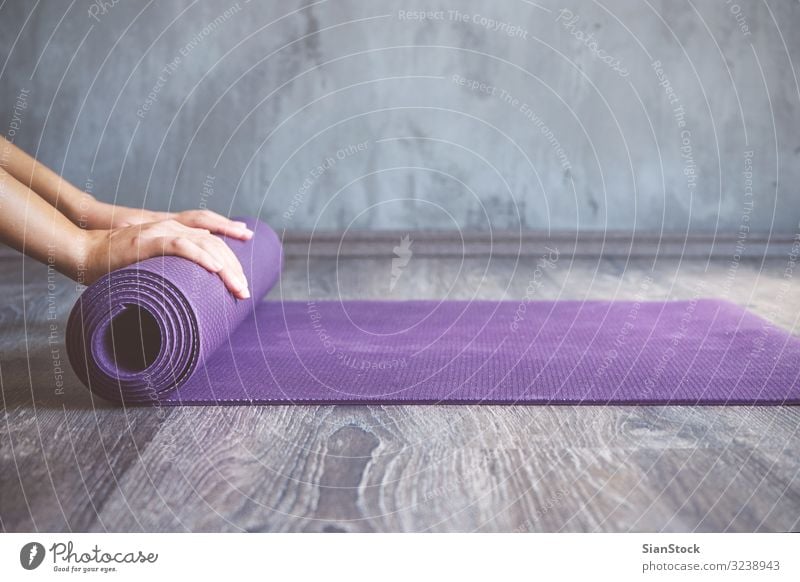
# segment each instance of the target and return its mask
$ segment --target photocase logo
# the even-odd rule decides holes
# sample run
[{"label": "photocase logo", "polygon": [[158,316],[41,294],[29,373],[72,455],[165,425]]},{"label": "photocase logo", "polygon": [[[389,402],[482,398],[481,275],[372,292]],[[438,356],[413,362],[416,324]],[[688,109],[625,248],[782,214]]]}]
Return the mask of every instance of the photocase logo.
[{"label": "photocase logo", "polygon": [[27,570],[33,570],[40,566],[44,559],[45,555],[45,549],[43,545],[37,542],[30,542],[23,546],[20,552],[20,562],[23,568]]},{"label": "photocase logo", "polygon": [[410,240],[410,236],[407,234],[401,238],[399,245],[393,247],[393,252],[395,256],[392,260],[391,269],[390,292],[393,291],[403,272],[413,255],[411,248],[413,241]]}]

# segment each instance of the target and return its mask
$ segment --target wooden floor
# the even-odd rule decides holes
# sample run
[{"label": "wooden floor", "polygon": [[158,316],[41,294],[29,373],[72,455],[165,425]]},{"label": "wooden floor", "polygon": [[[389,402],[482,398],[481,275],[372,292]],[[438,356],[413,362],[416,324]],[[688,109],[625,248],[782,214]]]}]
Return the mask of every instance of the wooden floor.
[{"label": "wooden floor", "polygon": [[[77,294],[73,284],[39,266],[6,253],[0,256],[0,370],[4,411],[0,431],[0,527],[7,531],[593,531],[747,531],[800,530],[800,407],[303,406],[155,409],[120,409],[91,398],[69,369],[62,341],[66,317]],[[740,263],[667,260],[572,260],[561,256],[554,269],[546,269],[533,299],[631,298],[678,299],[699,295],[726,297],[800,334],[800,283],[784,278],[785,260]],[[290,259],[279,292],[286,299],[325,298],[523,298],[536,269],[536,255],[522,260],[412,258],[393,293],[388,293],[392,259]]]}]

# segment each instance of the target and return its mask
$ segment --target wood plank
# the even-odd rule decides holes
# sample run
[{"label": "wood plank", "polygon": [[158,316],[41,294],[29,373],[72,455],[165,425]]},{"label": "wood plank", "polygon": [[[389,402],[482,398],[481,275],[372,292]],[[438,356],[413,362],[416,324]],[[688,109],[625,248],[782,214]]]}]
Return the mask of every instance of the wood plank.
[{"label": "wood plank", "polygon": [[[122,410],[93,399],[68,371],[63,394],[56,394],[47,313],[52,304],[61,327],[76,295],[73,284],[58,278],[53,296],[48,295],[46,269],[5,256],[0,257],[0,291],[5,299],[0,310],[0,374],[4,404],[0,435],[0,519],[3,530],[105,531],[721,531],[798,530],[800,517],[800,410],[788,407],[632,407],[372,406],[217,407]],[[786,293],[785,260],[741,261],[731,279],[728,263],[671,259],[576,259],[563,255],[552,269],[545,269],[533,299],[686,299],[698,293],[726,296],[798,334],[800,299],[795,282]],[[288,259],[283,279],[270,296],[288,299],[384,298],[525,299],[539,258],[414,258],[390,294],[391,259]]]}]

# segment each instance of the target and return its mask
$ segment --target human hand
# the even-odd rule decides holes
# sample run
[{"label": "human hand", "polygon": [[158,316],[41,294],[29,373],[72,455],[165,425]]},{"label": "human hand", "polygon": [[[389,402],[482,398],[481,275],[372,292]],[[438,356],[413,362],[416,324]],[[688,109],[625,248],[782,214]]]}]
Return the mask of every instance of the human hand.
[{"label": "human hand", "polygon": [[190,227],[174,219],[168,219],[153,222],[117,227],[105,230],[84,230],[87,242],[82,260],[86,268],[86,283],[90,284],[106,273],[152,257],[167,255],[183,257],[196,263],[211,272],[219,275],[229,290],[239,299],[250,298],[247,281],[240,263],[230,248],[219,238],[213,235],[209,229]]},{"label": "human hand", "polygon": [[192,210],[175,213],[153,211],[146,209],[137,209],[100,202],[92,198],[90,202],[84,205],[83,214],[83,223],[87,229],[110,229],[141,224],[158,222],[171,219],[189,227],[204,229],[214,234],[218,234],[241,240],[249,240],[254,235],[245,223],[231,220],[217,213],[207,210]]}]

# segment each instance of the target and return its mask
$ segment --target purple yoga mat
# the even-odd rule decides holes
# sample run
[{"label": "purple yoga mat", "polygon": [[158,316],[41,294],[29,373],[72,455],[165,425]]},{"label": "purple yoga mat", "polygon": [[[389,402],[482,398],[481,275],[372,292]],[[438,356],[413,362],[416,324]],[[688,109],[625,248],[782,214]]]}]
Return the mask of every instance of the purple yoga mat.
[{"label": "purple yoga mat", "polygon": [[[147,260],[109,274],[85,290],[72,310],[67,327],[67,347],[71,364],[82,381],[99,396],[128,404],[363,403],[629,403],[780,404],[800,402],[800,340],[729,302],[705,299],[673,302],[531,301],[236,301],[217,277],[183,258],[166,257]],[[283,254],[278,236],[264,223],[248,220],[256,234],[250,242],[227,241],[244,265],[254,299],[264,297],[279,279]]]}]

